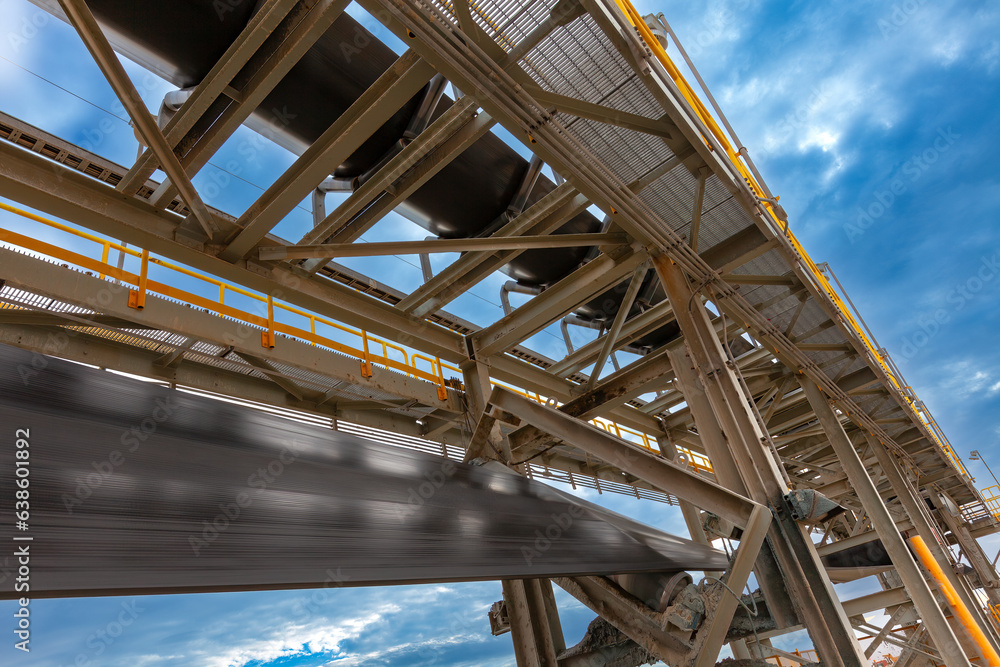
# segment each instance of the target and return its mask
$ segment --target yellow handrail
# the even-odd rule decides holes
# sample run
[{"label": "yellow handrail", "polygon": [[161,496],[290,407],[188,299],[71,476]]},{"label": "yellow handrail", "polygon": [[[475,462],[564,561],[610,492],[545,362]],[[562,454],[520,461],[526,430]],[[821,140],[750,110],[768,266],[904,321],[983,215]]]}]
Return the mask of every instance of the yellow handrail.
[{"label": "yellow handrail", "polygon": [[[139,287],[142,295],[148,292],[160,295],[259,327],[261,331],[263,347],[274,347],[276,332],[358,358],[365,368],[366,360],[436,384],[439,398],[447,400],[445,368],[461,376],[460,369],[439,359],[416,353],[408,354],[404,347],[373,337],[365,331],[352,329],[339,323],[275,300],[270,296],[257,293],[150,255],[147,250],[132,248],[0,202],[0,208],[16,215],[101,245],[102,249],[100,260],[0,227],[0,240],[68,263],[95,272],[103,279],[113,279]],[[218,287],[217,301],[144,277],[149,263]],[[593,419],[592,423],[608,432],[632,441],[650,451],[658,451],[651,442],[649,435],[604,419]],[[317,322],[360,338],[362,349],[356,349],[315,333]],[[225,303],[227,291],[261,302],[266,315],[255,315]],[[142,272],[138,275],[112,265],[108,261],[111,249],[142,260]],[[707,457],[679,446],[678,451],[685,455],[690,466],[699,471],[712,472],[713,468]],[[304,317],[309,321],[309,331],[273,319],[275,309]],[[525,391],[503,384],[509,389],[542,404],[550,402],[537,393]],[[390,358],[389,350],[400,353],[403,362]],[[370,344],[381,348],[381,355],[371,353]],[[430,370],[422,370],[417,364],[421,361],[426,362]],[[132,304],[141,302],[132,296]]]},{"label": "yellow handrail", "polygon": [[[367,355],[370,360],[381,365],[436,384],[441,394],[445,386],[440,363],[429,373],[409,363],[410,358],[403,347],[373,337],[362,331],[352,329],[341,324],[277,301],[271,298],[196,272],[149,255],[148,251],[133,249],[0,202],[0,209],[102,245],[102,254],[100,260],[0,227],[0,240],[95,272],[102,278],[111,278],[140,288],[139,295],[149,291],[259,327],[265,335],[277,332],[340,352],[359,359],[366,358],[364,352],[315,333],[315,321],[320,322],[341,331],[360,337],[364,346],[371,342],[382,347],[383,355]],[[219,300],[215,301],[144,277],[145,267],[150,263],[219,287]],[[267,305],[268,316],[262,317],[225,304],[225,291],[243,295]],[[138,275],[112,265],[107,262],[110,248],[143,259],[143,271]],[[274,308],[308,318],[310,322],[310,331],[274,320]],[[388,350],[398,351],[403,357],[403,363],[390,358]],[[133,298],[133,304],[141,303]]]},{"label": "yellow handrail", "polygon": [[[913,390],[900,379],[855,319],[832,285],[788,227],[780,222],[770,202],[762,201],[763,206],[771,218],[775,229],[781,229],[819,286],[835,305],[840,315],[868,350],[873,360],[878,363],[918,418],[927,428],[929,434],[960,472],[966,477],[970,477],[965,466],[949,444],[938,436],[939,428],[935,421],[918,400]],[[637,30],[678,87],[682,95],[719,143],[754,195],[761,199],[765,193],[745,163],[742,155],[734,151],[724,132],[634,7],[629,0],[615,0],[618,6]]]}]

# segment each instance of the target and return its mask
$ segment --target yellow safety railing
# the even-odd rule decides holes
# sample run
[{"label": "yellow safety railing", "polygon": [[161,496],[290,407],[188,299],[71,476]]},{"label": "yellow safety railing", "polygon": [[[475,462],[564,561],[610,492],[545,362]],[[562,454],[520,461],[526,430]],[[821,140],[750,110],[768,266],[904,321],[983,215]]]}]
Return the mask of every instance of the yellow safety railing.
[{"label": "yellow safety railing", "polygon": [[[129,295],[129,306],[139,309],[144,308],[146,292],[157,294],[261,328],[261,343],[263,347],[274,348],[276,332],[360,359],[363,377],[371,376],[370,364],[374,363],[438,385],[438,394],[443,401],[446,397],[445,369],[461,375],[460,369],[437,358],[417,353],[359,330],[275,300],[269,295],[260,294],[197,272],[150,255],[148,251],[130,248],[118,243],[0,202],[0,209],[102,246],[100,260],[0,227],[0,241],[66,262],[77,267],[95,272],[103,279],[114,279],[136,287]],[[158,266],[217,287],[219,296],[214,300],[147,278],[149,264]],[[651,451],[658,451],[651,442],[649,435],[604,419],[593,419],[592,423],[608,432],[633,441]],[[317,323],[360,338],[362,348],[351,347],[316,332]],[[111,250],[140,259],[140,274],[135,274],[110,264],[108,260]],[[261,303],[266,315],[255,315],[225,302],[228,294],[239,295]],[[683,448],[678,448],[696,470],[713,472],[707,457]],[[306,318],[310,324],[308,330],[275,320],[275,309]],[[543,404],[551,404],[549,400],[537,393],[502,385],[521,395]],[[390,356],[391,351],[400,357],[401,361]]]},{"label": "yellow safety railing", "polygon": [[1000,520],[1000,486],[996,485],[992,485],[981,490],[980,494],[983,500],[983,503],[987,510],[995,519]]},{"label": "yellow safety railing", "polygon": [[[263,347],[273,347],[276,332],[357,358],[362,361],[362,375],[371,376],[369,364],[373,363],[436,384],[441,401],[446,399],[444,368],[459,370],[444,364],[438,359],[408,352],[401,346],[372,336],[365,331],[351,328],[340,323],[275,300],[270,296],[257,293],[150,255],[148,251],[131,248],[0,202],[0,209],[103,246],[100,260],[0,227],[0,241],[57,259],[96,273],[103,279],[111,278],[136,287],[130,294],[129,306],[139,309],[143,308],[146,292],[154,293],[261,328]],[[150,263],[217,287],[218,299],[214,300],[147,278]],[[111,249],[140,259],[140,271],[138,275],[112,265],[107,261]],[[257,315],[225,303],[227,294],[237,294],[262,304],[267,316]],[[344,344],[316,332],[317,323],[360,339],[361,349]],[[299,316],[309,321],[308,330],[275,320],[275,309]],[[428,363],[429,370],[424,370],[417,365],[418,360]],[[382,353],[372,352],[372,347]]]},{"label": "yellow safety railing", "polygon": [[[595,426],[611,434],[639,445],[651,452],[658,453],[659,449],[652,442],[648,434],[628,428],[614,422],[600,418],[596,418],[589,421]],[[698,472],[715,473],[710,460],[705,456],[687,448],[676,446],[677,451],[686,458],[687,464]],[[494,386],[501,386],[522,396],[544,405],[559,407],[561,403],[546,398],[535,392],[525,391],[503,383],[493,382]]]},{"label": "yellow safety railing", "polygon": [[[842,300],[825,275],[818,267],[786,224],[780,222],[770,201],[762,201],[763,206],[772,219],[775,229],[781,229],[818,285],[836,306],[841,316],[862,342],[927,429],[931,436],[958,470],[968,478],[969,474],[964,465],[945,438],[938,436],[942,433],[936,422],[913,392],[886,361]],[[685,99],[718,142],[755,196],[761,199],[765,198],[765,192],[751,172],[742,154],[734,150],[726,135],[704,104],[629,0],[614,0],[640,34],[675,83]]]},{"label": "yellow safety railing", "polygon": [[995,605],[991,603],[987,603],[985,608],[991,615],[998,628],[1000,628],[1000,605]]}]

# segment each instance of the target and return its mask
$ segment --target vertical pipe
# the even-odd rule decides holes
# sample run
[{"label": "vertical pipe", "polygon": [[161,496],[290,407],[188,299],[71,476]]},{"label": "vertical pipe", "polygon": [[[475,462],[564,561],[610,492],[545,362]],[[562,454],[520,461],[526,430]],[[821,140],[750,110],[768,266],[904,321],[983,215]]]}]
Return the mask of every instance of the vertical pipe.
[{"label": "vertical pipe", "polygon": [[[866,436],[869,444],[898,499],[909,516],[918,534],[924,541],[928,548],[967,606],[976,603],[971,593],[962,587],[957,574],[952,570],[950,561],[944,549],[939,545],[938,534],[926,512],[926,507],[919,498],[916,489],[910,484],[897,464],[896,457],[886,449],[882,442],[871,436]],[[977,621],[981,627],[987,622],[986,614],[979,614],[978,604],[975,609],[969,609],[973,614],[978,616]]]},{"label": "vertical pipe", "polygon": [[941,590],[963,625],[968,631],[991,667],[1000,667],[1000,657],[994,649],[966,606],[959,597],[957,592],[936,561],[922,538],[918,536],[913,536],[910,541],[922,563],[938,583]]}]

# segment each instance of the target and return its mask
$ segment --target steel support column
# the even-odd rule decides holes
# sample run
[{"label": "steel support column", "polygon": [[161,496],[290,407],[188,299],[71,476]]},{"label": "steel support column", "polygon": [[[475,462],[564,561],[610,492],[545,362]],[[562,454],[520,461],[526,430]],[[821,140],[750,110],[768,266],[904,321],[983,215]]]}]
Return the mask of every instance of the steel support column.
[{"label": "steel support column", "polygon": [[[503,580],[503,597],[506,601],[515,655],[518,667],[557,667],[556,650],[538,580]],[[546,579],[545,584],[552,585]]]},{"label": "steel support column", "polygon": [[913,601],[938,650],[949,667],[970,665],[969,660],[906,545],[854,446],[845,432],[838,416],[833,410],[822,391],[812,380],[802,377],[800,384],[856,492],[871,520],[902,581]]},{"label": "steel support column", "polygon": [[[688,347],[684,345],[669,347],[666,353],[681,391],[694,419],[702,444],[713,466],[713,472],[719,484],[742,494],[747,494],[747,488],[729,451],[729,445],[716,419],[704,388],[697,374]],[[795,625],[799,622],[792,601],[784,585],[780,570],[773,551],[769,543],[766,548],[762,549],[755,564],[756,577],[772,615],[779,627]],[[689,512],[685,511],[686,520]]]},{"label": "steel support column", "polygon": [[[510,620],[511,634],[518,667],[557,667],[557,654],[566,648],[550,579],[502,580],[503,594]],[[476,426],[468,446],[466,461],[481,457],[499,460],[507,465],[510,461],[510,448],[503,441],[496,418],[487,413],[488,401],[492,387],[487,364],[477,359],[475,346],[468,338],[469,359],[461,364],[465,389],[467,415]]]},{"label": "steel support column", "polygon": [[717,453],[718,464],[729,468],[736,467],[750,498],[771,508],[776,518],[771,527],[770,542],[791,601],[825,664],[859,667],[865,663],[859,644],[812,544],[802,527],[792,521],[784,506],[788,489],[766,439],[749,406],[751,399],[743,391],[711,323],[710,315],[680,267],[663,255],[653,256],[653,264],[672,304],[678,324],[691,352],[693,362],[706,393],[713,414],[726,438],[728,450]]}]

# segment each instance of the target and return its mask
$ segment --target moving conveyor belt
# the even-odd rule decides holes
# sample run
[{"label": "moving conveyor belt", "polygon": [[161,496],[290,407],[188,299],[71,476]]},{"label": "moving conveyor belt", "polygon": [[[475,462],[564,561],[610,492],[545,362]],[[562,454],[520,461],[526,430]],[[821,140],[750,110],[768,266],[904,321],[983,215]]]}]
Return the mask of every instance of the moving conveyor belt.
[{"label": "moving conveyor belt", "polygon": [[[0,347],[0,419],[10,436],[0,455],[2,486],[13,494],[16,451],[29,451],[30,509],[25,532],[4,521],[2,539],[31,536],[31,595],[41,597],[297,588],[586,575],[725,569],[728,559],[718,551],[661,532],[507,470],[465,464],[411,450],[400,449],[64,361]],[[29,446],[18,450],[12,440],[19,429]],[[19,595],[6,587],[5,598]]]}]

